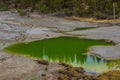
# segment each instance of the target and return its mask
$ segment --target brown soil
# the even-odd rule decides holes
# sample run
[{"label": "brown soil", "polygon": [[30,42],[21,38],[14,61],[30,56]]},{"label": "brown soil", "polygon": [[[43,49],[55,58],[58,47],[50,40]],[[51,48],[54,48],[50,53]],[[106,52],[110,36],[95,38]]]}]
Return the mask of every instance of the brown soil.
[{"label": "brown soil", "polygon": [[64,17],[67,19],[76,20],[80,21],[87,22],[99,23],[103,23],[116,24],[120,23],[120,19],[116,19],[116,20],[113,19],[109,20],[107,19],[103,20],[105,19],[99,20],[98,20],[94,18],[86,18],[80,17],[72,16],[70,17]]},{"label": "brown soil", "polygon": [[63,63],[58,64],[64,66],[62,67],[64,68],[53,71],[49,72],[49,70],[45,75],[44,73],[40,79],[41,80],[120,80],[120,71],[111,71],[107,72],[97,75],[90,74],[86,74],[85,70],[81,67],[73,67],[70,65]]}]

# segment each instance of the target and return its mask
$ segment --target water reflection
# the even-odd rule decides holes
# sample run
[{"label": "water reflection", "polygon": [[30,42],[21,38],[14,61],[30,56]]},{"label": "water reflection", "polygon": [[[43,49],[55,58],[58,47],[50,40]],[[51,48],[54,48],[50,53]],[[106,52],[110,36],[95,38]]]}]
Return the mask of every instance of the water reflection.
[{"label": "water reflection", "polygon": [[46,55],[43,55],[42,59],[48,60],[52,62],[65,62],[72,65],[76,66],[80,66],[84,67],[87,71],[91,71],[102,72],[112,70],[120,70],[120,60],[108,61],[107,61],[103,59],[98,58],[89,54],[88,55],[84,55],[84,57],[77,58],[77,57],[76,53],[73,57],[75,58],[73,60],[71,57],[67,58],[64,56],[65,57],[61,60],[58,58],[52,58]]}]

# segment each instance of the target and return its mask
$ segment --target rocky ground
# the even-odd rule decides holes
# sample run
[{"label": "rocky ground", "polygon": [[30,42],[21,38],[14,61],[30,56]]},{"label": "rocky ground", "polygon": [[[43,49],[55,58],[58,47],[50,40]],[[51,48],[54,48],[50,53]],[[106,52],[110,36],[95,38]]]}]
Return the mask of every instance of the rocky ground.
[{"label": "rocky ground", "polygon": [[[72,68],[67,67],[67,69],[65,64],[53,63],[49,63],[45,61],[37,61],[33,59],[30,59],[26,57],[17,55],[9,54],[5,52],[1,51],[4,47],[14,43],[28,41],[40,40],[40,39],[56,37],[63,36],[74,36],[82,38],[101,39],[105,39],[114,41],[117,45],[113,46],[95,46],[90,49],[90,52],[93,53],[93,54],[106,59],[113,59],[120,58],[120,27],[117,25],[113,26],[115,25],[110,26],[109,24],[103,24],[84,22],[69,20],[67,20],[63,18],[53,17],[55,16],[43,15],[31,14],[31,16],[29,18],[20,16],[16,13],[12,13],[8,11],[1,11],[0,14],[0,80],[46,80],[93,80],[93,77],[95,80],[99,77],[95,77],[90,74],[90,76],[86,75],[83,69],[81,68],[77,68],[77,69],[72,67]],[[85,30],[74,30],[77,28],[82,28],[85,27],[94,27],[96,28]],[[76,73],[74,76],[73,73]],[[71,72],[70,70],[72,70],[72,74]],[[109,79],[107,80],[112,80],[110,79]],[[115,80],[120,80],[118,79],[117,79]]]}]

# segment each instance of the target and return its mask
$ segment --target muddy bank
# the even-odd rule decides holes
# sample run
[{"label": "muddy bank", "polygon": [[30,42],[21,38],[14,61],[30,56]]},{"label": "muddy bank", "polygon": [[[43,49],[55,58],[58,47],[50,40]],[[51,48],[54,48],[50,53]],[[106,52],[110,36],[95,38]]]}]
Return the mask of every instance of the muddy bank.
[{"label": "muddy bank", "polygon": [[111,71],[107,73],[99,74],[100,73],[87,72],[81,67],[73,67],[70,65],[63,63],[53,63],[43,60],[37,60],[29,59],[25,57],[16,55],[13,55],[2,52],[1,54],[0,52],[0,79],[3,80],[9,80],[7,79],[12,80],[101,80],[105,79],[106,80],[110,80],[111,77],[111,80],[119,80],[120,78],[119,73],[120,75],[120,71]]},{"label": "muddy bank", "polygon": [[[58,64],[59,63],[50,63],[46,61],[39,61],[39,62],[35,60],[31,59],[21,56],[8,54],[3,52],[0,52],[0,79],[3,80],[9,80],[7,79],[12,80],[29,80],[27,79],[31,80],[35,79],[36,80],[43,80],[41,76],[44,74],[49,73],[53,71],[53,72],[60,69],[63,69],[63,66]],[[54,77],[56,77],[52,75],[53,74],[48,74],[51,75]],[[50,77],[50,80],[53,78],[51,77]]]},{"label": "muddy bank", "polygon": [[23,57],[15,55],[11,55],[3,52],[0,52],[0,79],[3,80],[9,80],[7,79],[12,80],[24,80],[29,77],[36,73],[39,69],[39,67],[33,60]]}]

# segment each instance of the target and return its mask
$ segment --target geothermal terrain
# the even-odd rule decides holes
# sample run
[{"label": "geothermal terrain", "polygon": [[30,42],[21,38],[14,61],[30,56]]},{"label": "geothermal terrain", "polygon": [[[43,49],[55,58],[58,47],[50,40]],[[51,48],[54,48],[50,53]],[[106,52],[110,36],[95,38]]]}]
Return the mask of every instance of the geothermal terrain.
[{"label": "geothermal terrain", "polygon": [[[10,54],[2,50],[8,45],[20,42],[27,42],[31,41],[40,40],[47,38],[51,38],[55,37],[66,36],[82,38],[93,39],[104,39],[106,40],[115,42],[117,44],[114,46],[95,46],[90,48],[90,54],[108,60],[120,59],[120,25],[110,24],[93,23],[77,21],[65,19],[60,17],[56,17],[51,15],[39,15],[35,13],[31,13],[30,17],[29,18],[25,16],[20,16],[16,13],[12,13],[8,11],[1,11],[0,14],[0,80],[26,80],[51,80],[56,79],[55,76],[57,70],[65,68],[63,67],[65,66],[58,64],[60,63],[54,63],[50,62],[48,65],[48,62],[43,60],[43,62],[36,61],[35,59],[29,58],[22,55],[18,55]],[[82,28],[89,28],[84,30],[79,30]],[[46,79],[44,77],[45,75],[43,74],[46,74]],[[47,72],[46,70],[47,67]]]}]

